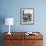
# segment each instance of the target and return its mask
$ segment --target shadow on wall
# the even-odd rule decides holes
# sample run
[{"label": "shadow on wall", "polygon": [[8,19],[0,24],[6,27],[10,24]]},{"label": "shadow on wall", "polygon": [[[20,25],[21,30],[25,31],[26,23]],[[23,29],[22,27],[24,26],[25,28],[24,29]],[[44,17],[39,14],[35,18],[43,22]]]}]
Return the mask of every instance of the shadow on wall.
[{"label": "shadow on wall", "polygon": [[5,17],[4,16],[0,16],[0,46],[3,46],[3,35],[4,33],[2,31],[2,26],[5,22]]},{"label": "shadow on wall", "polygon": [[0,33],[2,33],[2,25],[6,24],[5,23],[5,17],[4,16],[0,16]]},{"label": "shadow on wall", "polygon": [[4,46],[3,43],[3,38],[4,40],[3,33],[0,33],[0,46]]}]

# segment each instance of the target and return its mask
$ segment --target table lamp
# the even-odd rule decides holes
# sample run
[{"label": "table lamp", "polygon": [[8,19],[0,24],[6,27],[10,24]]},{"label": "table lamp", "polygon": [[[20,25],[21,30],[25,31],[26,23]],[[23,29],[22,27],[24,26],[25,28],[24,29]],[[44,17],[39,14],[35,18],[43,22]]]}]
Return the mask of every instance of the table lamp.
[{"label": "table lamp", "polygon": [[13,25],[14,25],[14,18],[5,18],[5,25],[9,25],[9,29],[8,34],[11,35],[10,30],[10,26]]}]

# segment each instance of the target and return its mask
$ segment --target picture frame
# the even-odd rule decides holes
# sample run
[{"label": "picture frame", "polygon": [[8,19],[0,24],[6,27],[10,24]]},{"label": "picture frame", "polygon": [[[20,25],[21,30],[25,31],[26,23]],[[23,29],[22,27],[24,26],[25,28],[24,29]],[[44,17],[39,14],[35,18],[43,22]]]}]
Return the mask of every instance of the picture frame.
[{"label": "picture frame", "polygon": [[34,8],[20,8],[20,23],[23,24],[34,24]]}]

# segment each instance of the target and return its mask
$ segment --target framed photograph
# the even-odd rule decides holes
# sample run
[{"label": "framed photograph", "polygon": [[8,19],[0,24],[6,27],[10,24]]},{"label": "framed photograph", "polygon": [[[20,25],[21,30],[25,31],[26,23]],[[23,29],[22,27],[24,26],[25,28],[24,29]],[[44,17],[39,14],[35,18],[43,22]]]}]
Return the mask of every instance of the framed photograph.
[{"label": "framed photograph", "polygon": [[34,8],[21,8],[20,11],[20,23],[23,24],[34,24]]}]

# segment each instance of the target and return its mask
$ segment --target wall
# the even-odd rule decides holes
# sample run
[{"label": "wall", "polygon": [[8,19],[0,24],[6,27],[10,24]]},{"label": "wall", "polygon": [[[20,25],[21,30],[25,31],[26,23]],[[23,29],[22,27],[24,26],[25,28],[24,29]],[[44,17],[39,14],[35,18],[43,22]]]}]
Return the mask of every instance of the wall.
[{"label": "wall", "polygon": [[[45,22],[46,18],[46,9],[45,4],[46,6],[46,1],[44,0],[26,0],[28,1],[24,0],[18,0],[20,1],[16,0],[1,0],[1,13],[0,17],[3,17],[1,18],[6,17],[4,18],[9,17],[13,17],[15,19],[15,23],[14,26],[11,27],[11,31],[40,31],[42,32],[43,30],[46,31],[46,30],[45,26],[46,28],[45,24],[46,26],[46,20]],[[20,22],[20,8],[34,8],[34,24],[32,25],[21,25]],[[2,32],[3,32],[7,31],[8,27],[7,26],[3,24],[1,27],[3,28],[1,28]],[[6,27],[7,27],[7,28],[6,29]],[[13,30],[13,28],[14,28],[14,29]],[[20,30],[18,30],[18,29],[19,29]],[[45,30],[44,30],[44,29],[45,29]]]},{"label": "wall", "polygon": [[[31,1],[29,0],[26,1],[26,0],[24,1],[24,0],[20,0],[19,2],[18,0],[1,0],[1,15],[0,16],[3,18],[3,17],[12,17],[15,18],[15,23],[14,26],[13,25],[11,29],[12,31],[43,31],[44,30],[45,32],[46,28],[45,28],[45,25],[46,23],[45,20],[46,20],[45,16],[46,17],[46,13],[45,13],[46,9],[45,9],[46,7],[45,7],[46,1],[45,0],[43,1],[43,0],[31,0]],[[34,8],[34,25],[22,25],[20,24],[20,8]],[[7,31],[7,28],[8,28],[7,26],[3,25],[1,30],[2,30],[2,32],[4,32]],[[20,29],[18,30],[18,29]],[[7,27],[7,28],[6,27]],[[13,29],[14,28],[14,29]],[[45,30],[44,29],[45,29]]]},{"label": "wall", "polygon": [[[32,32],[30,31],[34,32],[39,31],[43,33],[43,35],[46,36],[46,4],[46,0],[0,0],[0,18],[4,20],[4,18],[9,17],[13,17],[15,20],[14,26],[11,26],[11,32],[28,32],[26,31]],[[20,22],[20,8],[34,8],[34,24],[32,25],[21,25]],[[0,26],[0,32],[8,32],[8,26],[7,26],[3,23],[1,23]],[[43,38],[45,39],[43,40],[46,40],[45,38],[46,38],[46,37]],[[46,42],[44,41],[45,45],[44,43],[45,46]]]}]

